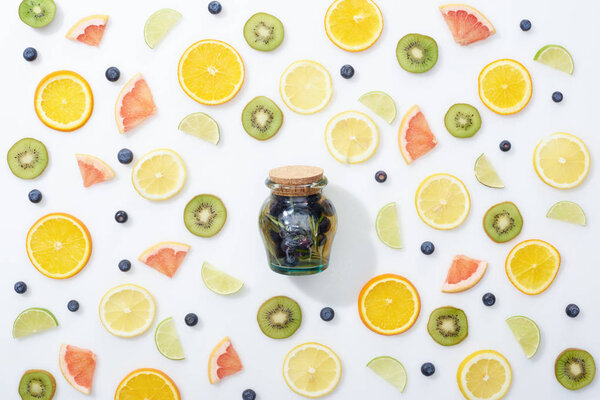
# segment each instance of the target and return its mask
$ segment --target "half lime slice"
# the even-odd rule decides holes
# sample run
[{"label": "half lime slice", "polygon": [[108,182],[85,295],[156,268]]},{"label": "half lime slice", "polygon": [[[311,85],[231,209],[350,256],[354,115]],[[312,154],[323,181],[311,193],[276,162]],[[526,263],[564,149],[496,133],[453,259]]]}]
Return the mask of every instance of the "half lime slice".
[{"label": "half lime slice", "polygon": [[15,320],[13,325],[13,329],[12,333],[14,338],[18,338],[27,336],[47,330],[58,326],[58,322],[53,314],[49,310],[42,308],[28,308],[19,314]]},{"label": "half lime slice", "polygon": [[366,366],[393,386],[400,392],[403,392],[406,386],[407,380],[407,376],[405,368],[400,362],[393,358],[388,356],[380,356],[382,357],[377,357],[371,360]]},{"label": "half lime slice", "polygon": [[173,360],[181,360],[185,358],[183,350],[176,330],[174,321],[172,317],[169,317],[158,324],[155,333],[155,341],[158,351],[167,358]]},{"label": "half lime slice", "polygon": [[532,358],[537,352],[541,339],[540,331],[536,323],[527,317],[521,316],[514,316],[507,319],[506,321],[513,334],[528,358]]},{"label": "half lime slice", "polygon": [[389,203],[382,207],[376,218],[376,229],[379,239],[388,246],[395,249],[402,249],[402,240],[400,230],[398,212],[396,203]]},{"label": "half lime slice", "polygon": [[243,282],[221,271],[209,263],[204,261],[202,268],[201,275],[204,283],[208,289],[218,294],[225,295],[236,293],[243,287]]},{"label": "half lime slice", "polygon": [[586,217],[584,212],[582,208],[577,204],[573,202],[569,201],[560,201],[551,206],[545,217],[558,220],[583,226],[587,225],[586,224]]},{"label": "half lime slice", "polygon": [[485,155],[486,154],[482,154],[476,159],[474,170],[476,179],[481,183],[486,186],[493,188],[503,188],[505,187],[501,179],[497,173],[489,160]]},{"label": "half lime slice", "polygon": [[390,124],[394,121],[397,112],[394,100],[386,93],[379,91],[371,91],[360,96],[358,100],[376,114]]},{"label": "half lime slice", "polygon": [[178,127],[179,130],[186,133],[194,136],[216,145],[220,139],[220,133],[218,125],[216,121],[205,113],[199,112],[190,114],[183,118]]},{"label": "half lime slice", "polygon": [[564,47],[557,45],[551,45],[553,44],[542,47],[535,55],[534,60],[554,68],[561,71],[572,75],[574,70],[574,63],[571,55]]},{"label": "half lime slice", "polygon": [[150,16],[147,20],[144,27],[144,38],[147,45],[153,50],[156,46],[177,23],[180,19],[182,15],[177,11],[169,8],[165,8],[157,11]]}]

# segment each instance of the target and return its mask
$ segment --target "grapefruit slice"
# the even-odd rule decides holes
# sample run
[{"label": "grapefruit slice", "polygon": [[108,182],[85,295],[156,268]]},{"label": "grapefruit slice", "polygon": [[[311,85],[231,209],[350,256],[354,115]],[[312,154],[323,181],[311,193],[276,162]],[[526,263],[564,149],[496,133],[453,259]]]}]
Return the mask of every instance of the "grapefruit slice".
[{"label": "grapefruit slice", "polygon": [[84,187],[88,187],[92,185],[112,179],[115,175],[113,170],[105,162],[94,156],[83,154],[75,154],[82,178]]},{"label": "grapefruit slice", "polygon": [[426,119],[418,106],[414,105],[405,115],[401,123],[398,134],[398,142],[403,157],[407,164],[409,164],[427,153],[436,146],[437,142],[436,138],[430,129]]},{"label": "grapefruit slice", "polygon": [[190,248],[190,246],[186,244],[175,242],[162,242],[153,246],[145,251],[139,256],[139,260],[145,264],[169,277],[172,277],[178,269],[186,256]]},{"label": "grapefruit slice", "polygon": [[84,43],[91,46],[99,46],[102,39],[109,16],[107,15],[91,15],[80,20],[74,25],[71,28],[66,34],[66,38]]},{"label": "grapefruit slice", "polygon": [[442,288],[442,292],[447,293],[454,293],[464,291],[472,287],[480,281],[484,274],[487,268],[487,262],[478,260],[462,255],[457,255],[454,258],[451,266],[448,271],[447,277]]},{"label": "grapefruit slice", "polygon": [[455,42],[463,46],[485,39],[494,34],[495,30],[493,26],[489,20],[475,8],[462,4],[450,4],[439,7],[441,12],[454,38]]},{"label": "grapefruit slice", "polygon": [[156,108],[151,91],[141,73],[138,73],[128,82],[121,91],[117,99],[115,107],[115,116],[118,128],[120,133],[127,132],[140,124],[150,116],[156,113]]},{"label": "grapefruit slice", "polygon": [[209,359],[208,374],[210,383],[213,384],[223,379],[224,377],[232,375],[242,370],[243,367],[240,359],[229,338],[230,337],[225,337],[213,350]]},{"label": "grapefruit slice", "polygon": [[67,344],[62,344],[60,349],[59,360],[60,368],[63,375],[70,385],[79,391],[85,394],[90,394],[96,365],[96,356],[92,351]]}]

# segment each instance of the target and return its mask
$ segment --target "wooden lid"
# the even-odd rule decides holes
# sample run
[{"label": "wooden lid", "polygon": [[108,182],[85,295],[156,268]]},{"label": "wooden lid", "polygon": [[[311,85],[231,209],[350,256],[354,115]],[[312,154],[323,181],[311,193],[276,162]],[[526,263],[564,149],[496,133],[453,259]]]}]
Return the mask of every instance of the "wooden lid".
[{"label": "wooden lid", "polygon": [[298,165],[296,166],[286,166],[273,169],[269,172],[269,176],[272,182],[283,185],[306,185],[322,180],[324,172],[322,168],[311,166],[302,166]]}]

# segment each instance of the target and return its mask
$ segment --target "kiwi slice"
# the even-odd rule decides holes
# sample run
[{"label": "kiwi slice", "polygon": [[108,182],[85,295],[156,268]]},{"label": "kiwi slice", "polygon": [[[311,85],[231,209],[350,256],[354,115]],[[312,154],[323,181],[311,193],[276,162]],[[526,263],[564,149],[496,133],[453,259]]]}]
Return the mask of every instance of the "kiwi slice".
[{"label": "kiwi slice", "polygon": [[428,71],[436,64],[438,57],[438,47],[436,41],[429,36],[413,33],[403,36],[398,42],[396,50],[396,56],[399,63],[402,68],[409,72],[416,73],[422,73]]},{"label": "kiwi slice", "polygon": [[187,229],[195,235],[202,237],[211,237],[217,234],[222,228],[226,221],[227,215],[227,210],[220,198],[210,194],[202,194],[196,196],[189,201],[184,210],[184,222]]},{"label": "kiwi slice", "polygon": [[491,207],[486,213],[483,219],[483,227],[488,236],[495,242],[502,243],[509,241],[517,236],[521,231],[523,224],[523,220],[518,208],[513,202],[502,202]]},{"label": "kiwi slice", "polygon": [[19,17],[24,23],[34,28],[39,28],[48,25],[54,18],[56,11],[56,6],[53,0],[23,0],[19,7]]},{"label": "kiwi slice", "polygon": [[477,109],[471,105],[462,103],[458,103],[449,108],[445,116],[444,122],[447,129],[452,136],[459,138],[467,138],[471,137],[477,133],[481,126],[481,118]]},{"label": "kiwi slice", "polygon": [[255,49],[261,51],[271,51],[275,49],[280,45],[284,38],[284,27],[281,21],[276,16],[261,12],[255,14],[249,18],[245,25],[243,31],[245,39],[250,46]]},{"label": "kiwi slice", "polygon": [[455,345],[463,341],[468,336],[468,321],[466,315],[463,310],[450,306],[436,308],[430,315],[427,327],[429,333],[433,340],[444,346],[450,346]]},{"label": "kiwi slice", "polygon": [[24,179],[33,179],[40,175],[44,170],[48,163],[48,154],[45,145],[41,142],[32,138],[24,138],[15,143],[9,150],[7,156],[8,165],[13,174],[18,177]]},{"label": "kiwi slice", "polygon": [[247,104],[242,113],[242,124],[245,131],[254,138],[260,140],[267,140],[274,136],[279,130],[283,121],[283,114],[277,105],[270,99],[264,96],[257,96]]},{"label": "kiwi slice", "polygon": [[578,390],[588,385],[593,381],[595,374],[595,363],[593,357],[585,350],[573,348],[569,348],[560,353],[555,362],[555,374],[556,378],[561,385],[570,390]]},{"label": "kiwi slice", "polygon": [[22,400],[51,400],[54,396],[56,389],[56,380],[50,372],[43,370],[28,370],[23,375],[20,381],[18,390]]},{"label": "kiwi slice", "polygon": [[291,336],[299,327],[301,323],[302,317],[301,309],[297,302],[290,298],[285,296],[277,296],[271,298],[263,303],[260,307],[257,314],[257,320],[260,328],[265,335],[274,339],[282,339]]}]

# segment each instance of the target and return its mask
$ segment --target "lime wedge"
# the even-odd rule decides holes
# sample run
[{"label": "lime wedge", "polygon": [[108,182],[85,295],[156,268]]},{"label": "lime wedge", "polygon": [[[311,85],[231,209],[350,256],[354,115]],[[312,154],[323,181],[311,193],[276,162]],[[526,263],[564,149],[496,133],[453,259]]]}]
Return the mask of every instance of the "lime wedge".
[{"label": "lime wedge", "polygon": [[208,289],[218,294],[225,295],[236,293],[243,287],[243,282],[221,271],[209,263],[205,261],[202,266],[201,275],[204,283]]},{"label": "lime wedge", "polygon": [[173,360],[181,360],[185,358],[183,350],[176,330],[174,321],[172,317],[169,317],[158,324],[155,333],[155,341],[158,351],[167,358]]},{"label": "lime wedge", "polygon": [[400,392],[404,391],[407,381],[407,376],[405,368],[400,362],[393,358],[388,356],[383,356],[372,359],[366,366],[396,388]]},{"label": "lime wedge", "polygon": [[216,145],[220,139],[220,134],[218,125],[216,121],[208,115],[200,112],[190,114],[183,118],[178,127],[179,130],[207,141]]},{"label": "lime wedge", "polygon": [[402,241],[400,232],[398,212],[396,203],[389,203],[381,208],[376,218],[376,228],[379,239],[388,246],[395,249],[402,249]]},{"label": "lime wedge", "polygon": [[379,91],[372,91],[362,95],[358,100],[376,114],[390,124],[393,122],[396,116],[396,106],[394,100],[386,93]]},{"label": "lime wedge", "polygon": [[58,326],[58,322],[53,314],[49,310],[42,308],[28,308],[19,314],[15,320],[13,326],[13,337],[18,338],[41,332]]},{"label": "lime wedge", "polygon": [[574,70],[574,63],[571,55],[564,47],[557,45],[547,45],[538,50],[534,57],[534,60],[564,72],[572,75]]},{"label": "lime wedge", "polygon": [[586,217],[584,212],[582,208],[577,204],[573,202],[567,201],[559,201],[552,206],[549,210],[546,215],[547,218],[550,218],[584,226],[586,225]]},{"label": "lime wedge", "polygon": [[486,154],[481,154],[476,160],[474,169],[476,178],[479,182],[486,186],[493,188],[503,188],[505,187],[501,179],[495,170],[490,162],[485,155]]},{"label": "lime wedge", "polygon": [[157,11],[150,16],[147,20],[144,27],[144,38],[147,45],[152,49],[156,46],[173,27],[178,22],[182,15],[173,9],[165,8]]},{"label": "lime wedge", "polygon": [[528,358],[532,358],[538,350],[541,338],[540,331],[536,323],[527,317],[521,316],[514,316],[507,319],[506,321],[513,334]]}]

